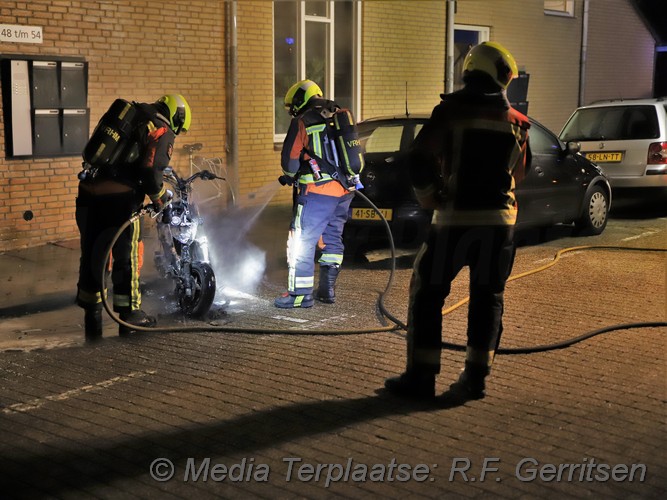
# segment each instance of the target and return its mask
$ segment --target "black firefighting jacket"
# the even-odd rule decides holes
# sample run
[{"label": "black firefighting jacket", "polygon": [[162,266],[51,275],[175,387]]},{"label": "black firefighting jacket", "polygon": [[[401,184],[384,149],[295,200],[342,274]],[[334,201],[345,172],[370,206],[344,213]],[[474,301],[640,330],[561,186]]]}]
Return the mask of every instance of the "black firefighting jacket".
[{"label": "black firefighting jacket", "polygon": [[134,132],[134,151],[131,151],[127,162],[111,169],[101,169],[95,177],[81,182],[81,187],[92,194],[101,195],[133,190],[141,197],[148,195],[153,203],[160,205],[167,201],[166,188],[163,183],[163,169],[169,166],[173,152],[175,137],[167,119],[154,104],[137,103],[138,111],[142,116],[139,123]]},{"label": "black firefighting jacket", "polygon": [[528,139],[529,119],[511,107],[504,93],[483,93],[468,86],[452,94],[441,95],[442,101],[434,109],[430,118],[416,138],[410,153],[410,173],[413,186],[418,199],[425,207],[434,209],[433,223],[452,225],[513,225],[517,217],[517,205],[514,193],[516,183],[523,179],[529,154]]}]

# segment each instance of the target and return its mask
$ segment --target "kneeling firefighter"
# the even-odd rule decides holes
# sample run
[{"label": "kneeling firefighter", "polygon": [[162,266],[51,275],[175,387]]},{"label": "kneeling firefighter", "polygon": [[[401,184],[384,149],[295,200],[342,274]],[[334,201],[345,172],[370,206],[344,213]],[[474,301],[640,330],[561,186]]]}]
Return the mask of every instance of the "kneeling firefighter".
[{"label": "kneeling firefighter", "polygon": [[[107,247],[118,230],[140,207],[147,195],[158,211],[170,202],[171,195],[162,182],[162,171],[169,165],[176,135],[186,132],[190,126],[191,112],[187,101],[180,94],[168,94],[151,103],[131,103],[118,99],[101,119],[84,151],[84,169],[79,175],[80,180],[76,202],[76,220],[80,235],[81,253],[76,303],[85,310],[84,322],[86,341],[93,341],[102,337],[102,292],[102,279]],[[141,294],[139,286],[139,251],[140,225],[138,220],[126,228],[114,245],[111,278],[113,285],[113,308],[124,322],[143,327],[150,327],[156,325],[156,318],[145,313],[141,308]],[[106,155],[105,164],[96,161],[101,152],[113,149],[94,142],[99,130],[105,130],[106,136],[116,139],[127,133],[127,140],[118,140],[113,145],[118,151],[112,158]],[[130,333],[131,329],[121,325],[119,335]],[[113,128],[117,123],[123,123],[123,127]]]},{"label": "kneeling firefighter", "polygon": [[[338,164],[334,145],[328,130],[327,121],[341,108],[333,101],[324,99],[320,87],[311,80],[302,80],[291,87],[285,95],[284,104],[292,119],[282,147],[281,164],[284,175],[279,179],[282,184],[295,185],[294,209],[287,245],[288,277],[288,291],[274,301],[276,308],[312,307],[315,298],[326,303],[335,303],[335,285],[343,259],[344,249],[342,234],[353,194],[343,183],[344,173],[337,172]],[[314,265],[316,247],[319,243],[321,248],[319,286],[314,298]]]}]

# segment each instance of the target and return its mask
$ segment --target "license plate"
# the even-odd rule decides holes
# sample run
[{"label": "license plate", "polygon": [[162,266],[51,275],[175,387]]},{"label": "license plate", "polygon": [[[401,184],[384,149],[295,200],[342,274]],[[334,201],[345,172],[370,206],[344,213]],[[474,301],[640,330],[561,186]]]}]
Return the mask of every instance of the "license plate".
[{"label": "license plate", "polygon": [[585,153],[585,157],[589,160],[595,162],[621,162],[623,158],[623,152],[594,152],[592,153]]},{"label": "license plate", "polygon": [[[374,209],[370,208],[353,208],[351,214],[351,219],[358,220],[382,220],[378,214]],[[379,209],[379,210],[387,221],[391,221],[393,214],[393,209],[383,209]]]}]

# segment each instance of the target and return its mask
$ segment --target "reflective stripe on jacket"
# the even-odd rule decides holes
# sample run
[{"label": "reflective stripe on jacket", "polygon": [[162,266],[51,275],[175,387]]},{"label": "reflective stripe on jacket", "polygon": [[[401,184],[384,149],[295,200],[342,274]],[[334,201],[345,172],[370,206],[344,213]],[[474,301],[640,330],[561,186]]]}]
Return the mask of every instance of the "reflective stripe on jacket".
[{"label": "reflective stripe on jacket", "polygon": [[430,199],[436,202],[432,223],[436,224],[457,225],[513,225],[516,221],[518,208],[514,194],[515,186],[524,176],[528,151],[528,131],[530,124],[527,117],[510,107],[504,94],[480,94],[464,89],[455,93],[444,96],[440,104],[435,107],[431,116],[416,138],[410,154],[411,166],[410,173],[416,195],[420,201]]},{"label": "reflective stripe on jacket", "polygon": [[339,197],[349,193],[344,187],[330,175],[328,166],[319,160],[322,177],[320,181],[315,181],[308,161],[312,158],[307,151],[311,151],[314,155],[320,158],[326,158],[328,154],[325,150],[326,124],[318,110],[313,108],[292,119],[282,147],[281,158],[281,165],[284,174],[292,178],[298,177],[298,183],[307,185],[308,192]]}]

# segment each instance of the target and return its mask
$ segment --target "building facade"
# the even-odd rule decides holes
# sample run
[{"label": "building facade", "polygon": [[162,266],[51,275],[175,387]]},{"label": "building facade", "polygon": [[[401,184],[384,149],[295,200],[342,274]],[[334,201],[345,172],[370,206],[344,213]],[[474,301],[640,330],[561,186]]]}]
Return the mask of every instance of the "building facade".
[{"label": "building facade", "polygon": [[[655,41],[628,0],[579,0],[559,2],[536,0],[387,0],[279,2],[260,0],[177,0],[167,3],[155,0],[4,0],[0,6],[0,57],[4,61],[25,60],[30,71],[46,62],[57,61],[61,101],[53,115],[42,116],[40,110],[30,109],[32,142],[43,140],[35,123],[50,123],[43,133],[55,133],[63,145],[68,140],[66,123],[73,118],[86,121],[88,133],[115,98],[149,102],[168,92],[186,95],[194,114],[189,134],[178,137],[172,166],[181,171],[190,168],[188,155],[181,148],[184,144],[203,143],[202,156],[223,158],[239,205],[260,203],[268,185],[272,203],[291,203],[290,189],[273,189],[280,174],[279,153],[286,122],[281,102],[285,86],[306,77],[318,80],[327,94],[352,109],[359,120],[382,115],[429,112],[458,75],[453,72],[472,39],[501,41],[515,56],[520,67],[529,77],[527,97],[529,115],[558,132],[575,106],[606,98],[652,96]],[[77,238],[74,207],[81,156],[71,150],[52,154],[11,154],[21,138],[11,138],[13,97],[20,89],[9,70],[2,72],[3,111],[0,115],[0,251]],[[78,63],[85,63],[85,108],[77,118],[64,104],[66,69]],[[30,95],[33,99],[39,91],[30,72]]]}]

